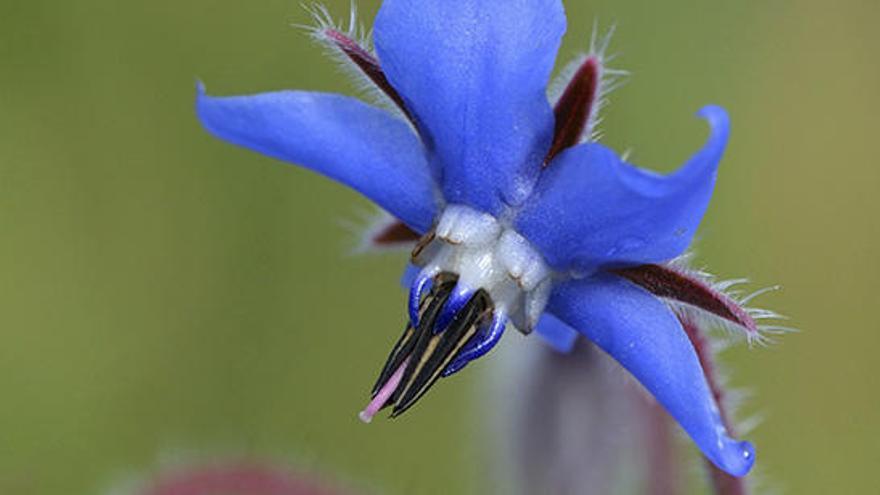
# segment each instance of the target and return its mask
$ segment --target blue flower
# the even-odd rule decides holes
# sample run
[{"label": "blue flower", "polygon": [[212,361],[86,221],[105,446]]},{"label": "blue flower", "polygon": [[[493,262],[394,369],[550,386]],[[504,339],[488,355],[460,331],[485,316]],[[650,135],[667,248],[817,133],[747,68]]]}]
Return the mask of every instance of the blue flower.
[{"label": "blue flower", "polygon": [[702,279],[669,263],[686,251],[707,207],[728,136],[729,122],[724,109],[708,105],[698,113],[709,125],[708,141],[676,172],[664,176],[633,166],[594,139],[596,113],[612,72],[605,67],[602,46],[567,70],[564,89],[552,106],[546,90],[566,23],[561,0],[385,0],[374,24],[375,52],[328,22],[318,26],[313,33],[370,81],[391,109],[378,108],[346,96],[306,91],[286,91],[234,97],[208,97],[200,85],[196,112],[207,130],[222,139],[287,162],[299,164],[355,189],[397,219],[374,239],[377,244],[418,235],[407,278],[410,288],[408,324],[383,369],[363,418],[368,420],[382,407],[393,406],[392,417],[410,408],[439,378],[451,375],[493,348],[509,322],[524,333],[535,332],[564,353],[581,334],[617,360],[668,410],[712,463],[735,477],[747,473],[755,460],[752,444],[732,439],[690,336],[683,326],[682,307],[759,336],[752,314]]}]

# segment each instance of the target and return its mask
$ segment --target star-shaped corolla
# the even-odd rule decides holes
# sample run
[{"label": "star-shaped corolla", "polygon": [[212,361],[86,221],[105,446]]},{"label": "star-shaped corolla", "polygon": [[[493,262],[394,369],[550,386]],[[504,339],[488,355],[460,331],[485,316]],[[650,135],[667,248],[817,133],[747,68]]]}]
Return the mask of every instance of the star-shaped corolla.
[{"label": "star-shaped corolla", "polygon": [[374,26],[375,53],[330,24],[321,24],[313,33],[361,72],[388,101],[390,111],[344,96],[300,90],[231,97],[208,97],[200,86],[197,99],[198,116],[207,130],[222,139],[313,170],[357,190],[404,224],[389,224],[383,238],[403,241],[411,231],[421,238],[414,250],[407,278],[410,289],[408,326],[387,360],[363,417],[366,421],[382,408],[393,405],[392,417],[405,411],[441,377],[451,375],[491,349],[509,322],[526,334],[533,330],[562,352],[581,334],[616,359],[654,395],[716,466],[737,477],[748,472],[755,458],[751,444],[731,439],[693,344],[684,329],[675,308],[687,307],[758,336],[754,318],[733,300],[691,274],[666,263],[685,252],[707,207],[728,135],[728,117],[721,107],[707,106],[698,113],[710,125],[708,142],[676,172],[663,176],[633,166],[591,138],[597,110],[609,75],[600,49],[575,64],[562,93],[551,106],[546,90],[566,23],[561,0],[385,0]]}]

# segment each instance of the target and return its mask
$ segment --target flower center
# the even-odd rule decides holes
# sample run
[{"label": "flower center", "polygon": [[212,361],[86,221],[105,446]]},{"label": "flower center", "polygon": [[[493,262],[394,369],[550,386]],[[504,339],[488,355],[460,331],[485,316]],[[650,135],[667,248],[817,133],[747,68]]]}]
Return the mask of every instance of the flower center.
[{"label": "flower center", "polygon": [[[427,280],[445,272],[458,276],[457,291],[468,295],[482,288],[487,292],[494,304],[496,316],[510,320],[522,333],[530,333],[544,309],[549,293],[552,272],[539,253],[528,241],[515,231],[502,225],[495,217],[460,205],[451,205],[446,208],[433,232],[426,235],[413,252],[413,263],[423,268],[411,287],[411,303],[417,303]],[[410,314],[412,321],[418,320],[412,304]]]},{"label": "flower center", "polygon": [[360,416],[365,421],[369,421],[375,413],[388,405],[394,404],[392,417],[399,415],[414,404],[438,379],[455,373],[493,348],[499,340],[508,321],[525,333],[529,333],[537,323],[549,296],[552,273],[536,250],[518,232],[506,227],[493,216],[459,205],[451,205],[446,208],[435,229],[424,236],[413,251],[412,262],[422,269],[411,285],[409,300],[409,322],[404,333],[392,351],[373,390],[373,399]]}]

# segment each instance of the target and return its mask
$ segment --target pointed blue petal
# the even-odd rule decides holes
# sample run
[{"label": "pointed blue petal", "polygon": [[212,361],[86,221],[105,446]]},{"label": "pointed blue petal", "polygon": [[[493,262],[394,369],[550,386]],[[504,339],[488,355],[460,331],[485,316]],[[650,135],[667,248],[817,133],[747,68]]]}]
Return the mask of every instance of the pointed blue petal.
[{"label": "pointed blue petal", "polygon": [[576,340],[579,335],[578,332],[551,314],[546,312],[538,320],[535,331],[545,342],[558,352],[565,353],[569,353],[573,348]]},{"label": "pointed blue petal", "polygon": [[534,184],[552,137],[554,118],[545,90],[565,26],[565,18],[561,0],[385,0],[375,21],[374,38],[381,65],[389,81],[401,95],[417,121],[429,148],[448,203],[466,204],[493,214],[501,212],[507,204],[517,205],[523,201]]},{"label": "pointed blue petal", "polygon": [[560,270],[573,269],[588,272],[598,267],[619,266],[667,261],[683,253],[690,243],[709,202],[715,182],[716,171],[728,138],[729,124],[725,110],[710,105],[698,113],[710,123],[710,136],[704,147],[675,173],[665,176],[637,168],[622,161],[610,150],[598,144],[588,143],[567,150],[551,163],[540,179],[534,195],[525,205],[515,222],[518,231],[533,242],[542,252],[550,265]]},{"label": "pointed blue petal", "polygon": [[296,91],[265,93],[248,96],[219,97],[207,96],[200,84],[196,102],[198,117],[209,132],[222,139],[284,161],[299,164],[355,189],[418,232],[423,232],[431,227],[436,211],[434,186],[422,146],[408,125],[377,109],[351,98],[338,95]]},{"label": "pointed blue petal", "polygon": [[692,344],[674,314],[658,299],[643,289],[625,280],[609,274],[600,274],[593,277],[565,282],[556,287],[551,297],[548,309],[556,316],[579,331],[623,365],[666,409],[678,422],[707,457],[721,469],[735,476],[742,476],[749,471],[754,461],[754,450],[751,443],[732,439],[728,435]]}]

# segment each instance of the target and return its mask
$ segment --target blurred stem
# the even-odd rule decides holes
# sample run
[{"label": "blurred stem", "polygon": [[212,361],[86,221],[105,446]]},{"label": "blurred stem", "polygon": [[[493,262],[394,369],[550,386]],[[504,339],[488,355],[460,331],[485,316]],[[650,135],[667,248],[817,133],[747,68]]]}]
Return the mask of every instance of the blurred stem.
[{"label": "blurred stem", "polygon": [[645,444],[648,469],[646,483],[646,492],[650,495],[675,495],[680,493],[680,483],[674,449],[674,440],[671,425],[671,420],[667,412],[656,401],[637,390],[640,397],[639,403],[642,404],[642,411],[644,419]]},{"label": "blurred stem", "polygon": [[618,365],[606,354],[585,339],[577,339],[571,353],[560,353],[543,344],[531,342],[515,347],[516,352],[509,352],[500,371],[504,386],[498,397],[503,398],[504,424],[499,430],[498,456],[504,463],[496,486],[505,486],[494,493],[524,495],[542,494],[591,495],[612,494],[621,478],[630,476],[634,471],[622,466],[622,462],[630,459],[627,454],[643,442],[640,429],[632,426],[641,424],[638,398],[624,378]]}]

